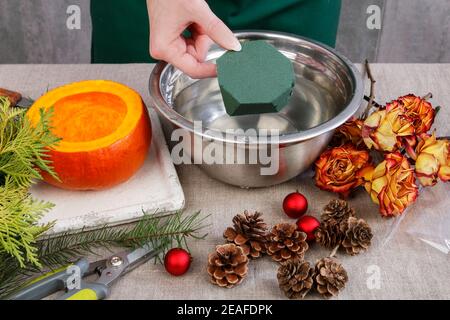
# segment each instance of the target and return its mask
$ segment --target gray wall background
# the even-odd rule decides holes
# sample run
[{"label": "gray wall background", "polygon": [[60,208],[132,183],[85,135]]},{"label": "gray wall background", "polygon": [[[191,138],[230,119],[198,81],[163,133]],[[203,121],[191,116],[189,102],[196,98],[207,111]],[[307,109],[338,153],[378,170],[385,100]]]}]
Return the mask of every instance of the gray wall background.
[{"label": "gray wall background", "polygon": [[[437,63],[450,62],[450,0],[343,0],[343,5],[337,43],[337,49],[355,62],[360,62],[367,58],[371,61],[380,62],[418,62]],[[0,63],[90,63],[91,25],[89,7],[90,0],[0,0]],[[366,26],[367,15],[366,10],[372,4],[379,5],[382,9],[382,30],[369,30]],[[68,30],[66,26],[67,6],[76,4],[81,7],[81,30]]]}]

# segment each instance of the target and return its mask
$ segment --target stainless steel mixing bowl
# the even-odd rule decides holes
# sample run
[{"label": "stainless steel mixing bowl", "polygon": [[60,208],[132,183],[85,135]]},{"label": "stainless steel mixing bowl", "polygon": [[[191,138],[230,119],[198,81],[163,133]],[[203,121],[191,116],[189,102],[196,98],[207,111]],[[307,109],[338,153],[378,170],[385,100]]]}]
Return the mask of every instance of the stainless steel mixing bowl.
[{"label": "stainless steel mixing bowl", "polygon": [[[217,156],[223,160],[211,164],[205,163],[201,152],[186,151],[192,162],[198,164],[210,176],[227,183],[242,187],[263,187],[282,183],[298,175],[310,167],[329,142],[335,129],[356,113],[360,106],[364,95],[364,86],[359,72],[350,61],[329,47],[298,36],[280,33],[260,31],[246,31],[235,33],[241,41],[252,40],[266,40],[292,61],[296,76],[296,84],[289,104],[279,113],[231,117],[225,111],[217,79],[194,80],[171,65],[163,62],[157,64],[150,77],[150,93],[155,107],[162,117],[163,124],[170,136],[174,129],[182,129],[187,131],[192,146],[196,146],[202,150],[225,150]],[[225,131],[231,129],[276,129],[280,131],[279,140],[255,141],[249,133],[243,132],[224,135]],[[261,168],[271,166],[261,158],[255,159],[249,155],[269,146],[269,155],[277,161],[278,167],[275,174],[268,175],[262,174]],[[207,60],[214,61],[224,53],[223,49],[213,46],[208,53]],[[194,121],[202,121],[203,129],[194,129]],[[242,163],[237,157],[240,152],[244,152],[246,161]]]}]

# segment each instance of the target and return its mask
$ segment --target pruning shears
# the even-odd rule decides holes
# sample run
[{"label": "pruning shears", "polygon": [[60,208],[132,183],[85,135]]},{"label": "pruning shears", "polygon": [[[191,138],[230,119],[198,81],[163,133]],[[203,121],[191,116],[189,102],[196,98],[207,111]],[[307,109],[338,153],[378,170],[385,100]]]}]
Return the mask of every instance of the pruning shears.
[{"label": "pruning shears", "polygon": [[[101,300],[107,298],[110,292],[110,287],[122,276],[156,256],[161,251],[148,244],[137,249],[129,251],[125,251],[111,256],[109,258],[91,263],[84,258],[73,264],[47,273],[31,282],[10,297],[9,300],[39,300],[47,297],[59,291],[65,291],[65,293],[57,298],[59,300]],[[100,277],[94,282],[88,282],[83,279],[96,274]]]}]

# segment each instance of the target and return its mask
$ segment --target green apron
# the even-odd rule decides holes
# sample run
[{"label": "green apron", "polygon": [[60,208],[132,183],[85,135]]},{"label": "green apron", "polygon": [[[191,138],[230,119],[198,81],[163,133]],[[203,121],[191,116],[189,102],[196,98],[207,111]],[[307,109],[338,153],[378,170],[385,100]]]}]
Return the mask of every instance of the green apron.
[{"label": "green apron", "polygon": [[[207,2],[212,10],[233,30],[256,29],[270,30],[288,32],[311,38],[331,46],[335,44],[340,12],[341,0],[211,0]],[[92,63],[117,63],[154,62],[149,55],[149,37],[148,18],[145,0],[91,0],[91,13],[93,26],[92,41]]]}]

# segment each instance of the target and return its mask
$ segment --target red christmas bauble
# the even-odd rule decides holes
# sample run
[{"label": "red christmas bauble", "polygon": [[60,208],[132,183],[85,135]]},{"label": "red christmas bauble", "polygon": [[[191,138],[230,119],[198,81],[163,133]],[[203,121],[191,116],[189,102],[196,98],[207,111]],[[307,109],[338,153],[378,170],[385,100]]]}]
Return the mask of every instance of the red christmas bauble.
[{"label": "red christmas bauble", "polygon": [[168,251],[165,256],[164,264],[166,271],[175,276],[180,276],[186,273],[190,266],[192,260],[190,254],[185,250],[181,248],[175,248]]},{"label": "red christmas bauble", "polygon": [[314,233],[316,229],[320,226],[320,221],[314,217],[310,216],[307,215],[300,218],[297,222],[298,230],[305,232],[307,235],[307,241],[311,241],[316,239]]},{"label": "red christmas bauble", "polygon": [[287,215],[291,218],[295,219],[299,218],[306,213],[306,212],[308,208],[308,202],[305,196],[298,192],[298,191],[293,193],[292,193],[287,196],[286,197],[283,202],[283,209],[286,214]]}]

